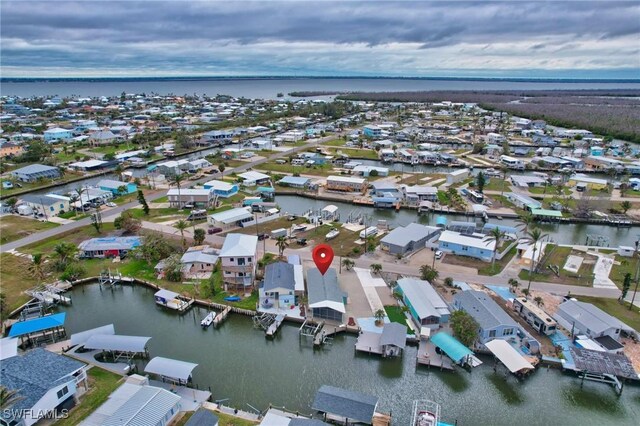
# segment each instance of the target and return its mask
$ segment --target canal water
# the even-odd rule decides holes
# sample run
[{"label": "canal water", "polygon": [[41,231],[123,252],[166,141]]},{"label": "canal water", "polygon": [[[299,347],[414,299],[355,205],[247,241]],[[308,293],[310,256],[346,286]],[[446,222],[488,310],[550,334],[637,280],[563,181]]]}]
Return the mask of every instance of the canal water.
[{"label": "canal water", "polygon": [[299,339],[297,325],[285,324],[274,340],[267,340],[262,331],[255,329],[249,316],[233,315],[218,329],[202,330],[198,323],[206,314],[205,310],[195,308],[181,317],[155,304],[152,290],[141,287],[129,287],[113,290],[102,290],[95,284],[78,287],[72,290],[73,306],[60,308],[67,312],[66,328],[69,334],[112,323],[117,334],[150,336],[149,349],[151,356],[161,356],[199,363],[194,372],[194,382],[202,389],[211,388],[214,401],[224,399],[226,404],[250,411],[249,404],[261,410],[272,404],[311,414],[310,405],[317,390],[323,383],[379,396],[379,409],[393,412],[393,425],[410,425],[412,400],[429,398],[441,404],[444,420],[464,425],[636,425],[640,416],[640,387],[627,385],[619,398],[609,385],[587,382],[581,387],[579,379],[552,369],[541,368],[522,383],[500,369],[495,373],[490,358],[483,357],[484,364],[472,371],[442,372],[415,366],[416,347],[408,347],[402,358],[392,360],[358,354],[354,352],[355,336],[344,334],[337,336],[331,345],[321,349],[314,349],[311,342]]}]

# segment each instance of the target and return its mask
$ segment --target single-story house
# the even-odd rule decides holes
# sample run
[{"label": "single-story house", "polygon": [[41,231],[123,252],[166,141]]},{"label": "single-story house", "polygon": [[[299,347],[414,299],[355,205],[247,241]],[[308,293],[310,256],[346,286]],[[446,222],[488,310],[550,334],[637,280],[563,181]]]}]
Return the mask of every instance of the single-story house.
[{"label": "single-story house", "polygon": [[84,426],[121,425],[141,425],[164,426],[170,424],[182,410],[181,396],[166,389],[150,385],[148,378],[135,374],[128,377],[125,382],[112,392],[107,401],[100,406],[79,425]]},{"label": "single-story house", "polygon": [[326,182],[326,189],[330,191],[358,192],[363,193],[366,188],[366,179],[362,178],[351,177],[341,176],[328,176]]},{"label": "single-story house", "polygon": [[446,230],[441,233],[438,243],[438,248],[442,251],[459,255],[473,257],[485,261],[491,261],[495,247],[495,241],[487,240],[486,235],[478,233],[468,234],[464,234],[448,230]]},{"label": "single-story house", "polygon": [[261,304],[266,305],[272,305],[278,308],[287,309],[295,304],[295,276],[294,265],[283,262],[277,262],[266,265],[265,269],[263,285],[261,289]]},{"label": "single-story house", "polygon": [[168,190],[167,195],[170,206],[179,208],[189,204],[200,207],[209,207],[214,199],[214,195],[212,189],[186,188],[173,188]]},{"label": "single-story house", "polygon": [[81,258],[95,258],[116,257],[118,256],[123,257],[130,251],[142,244],[141,238],[137,236],[130,236],[128,237],[112,237],[94,238],[81,242],[78,246],[79,254]]},{"label": "single-story house", "polygon": [[[137,192],[137,184],[130,182],[123,182],[115,180],[105,179],[98,182],[97,186],[102,190],[109,191],[115,196],[125,194],[129,194]],[[121,191],[122,188],[125,191]]]},{"label": "single-story house", "polygon": [[34,213],[45,216],[46,217],[57,216],[70,210],[70,199],[71,198],[55,194],[38,195],[32,194],[21,195],[19,199],[21,205],[28,205]]},{"label": "single-story house", "polygon": [[92,146],[101,145],[107,145],[113,142],[118,136],[114,134],[114,133],[107,129],[108,130],[102,130],[94,132],[89,136],[89,142]]},{"label": "single-story house", "polygon": [[109,166],[112,162],[94,159],[89,160],[76,162],[70,164],[69,167],[77,171],[81,171],[85,172],[92,171],[104,168]]},{"label": "single-story house", "polygon": [[277,183],[283,186],[301,189],[303,189],[307,187],[311,181],[311,179],[306,177],[286,176],[277,182]]},{"label": "single-story house", "polygon": [[608,183],[606,179],[602,179],[590,177],[583,174],[576,174],[571,176],[567,184],[570,188],[579,184],[584,184],[588,189],[597,190],[601,190],[606,188]]},{"label": "single-story house", "polygon": [[621,331],[629,334],[634,333],[634,329],[612,316],[592,304],[573,300],[567,300],[558,306],[556,313],[553,316],[559,324],[568,330],[572,330],[574,335],[581,334],[593,338],[608,336],[619,342]]},{"label": "single-story house", "polygon": [[223,198],[227,198],[237,194],[239,190],[238,185],[234,183],[230,183],[218,180],[212,180],[206,183],[202,186],[206,189],[212,189],[214,195]]},{"label": "single-story house", "polygon": [[185,278],[201,278],[199,279],[209,278],[215,267],[218,261],[218,252],[219,251],[207,245],[189,247],[182,256],[180,261],[182,265],[182,273]]},{"label": "single-story house", "polygon": [[383,237],[380,242],[381,248],[391,254],[398,255],[404,255],[415,251],[425,247],[427,241],[435,239],[441,232],[440,228],[421,225],[416,223],[411,223],[406,226],[399,226]]},{"label": "single-story house", "polygon": [[333,320],[342,323],[344,319],[344,315],[346,311],[345,306],[347,302],[347,294],[340,288],[335,268],[329,268],[323,276],[317,268],[312,268],[307,271],[307,280],[308,302],[310,310],[311,318],[319,320]]},{"label": "single-story house", "polygon": [[210,215],[207,222],[212,226],[226,229],[237,226],[242,222],[249,222],[254,220],[254,216],[251,210],[251,207],[242,207],[228,210]]},{"label": "single-story house", "polygon": [[35,182],[40,179],[56,179],[60,177],[60,172],[58,168],[45,165],[37,164],[33,164],[10,172],[11,175],[16,179],[23,182]]},{"label": "single-story house", "polygon": [[438,329],[444,323],[448,322],[450,317],[450,311],[447,304],[431,285],[428,281],[420,280],[413,278],[402,278],[397,281],[397,290],[402,296],[403,303],[409,308],[409,312],[414,322],[418,328],[427,327],[431,329]]},{"label": "single-story house", "polygon": [[367,165],[358,165],[353,168],[353,174],[366,177],[372,176],[372,171],[374,176],[388,176],[389,172],[389,169],[385,167],[379,167]]},{"label": "single-story house", "polygon": [[505,194],[506,199],[511,202],[517,207],[523,209],[531,211],[531,210],[538,209],[542,207],[542,203],[541,202],[530,197],[522,194],[510,192]]},{"label": "single-story house", "polygon": [[524,188],[533,187],[543,187],[547,184],[546,180],[538,176],[520,175],[511,175],[510,179],[513,185]]},{"label": "single-story house", "polygon": [[243,181],[242,183],[246,186],[253,186],[270,182],[270,176],[263,173],[258,172],[254,171],[248,171],[238,175]]},{"label": "single-story house", "polygon": [[3,409],[0,413],[1,424],[10,425],[22,425],[29,426],[41,420],[38,415],[55,410],[70,409],[75,405],[75,396],[79,385],[86,390],[88,386],[84,363],[72,359],[46,350],[42,348],[36,348],[21,354],[2,359],[2,367],[0,371],[0,382],[7,390],[16,392],[18,399],[9,409]]},{"label": "single-story house", "polygon": [[375,196],[382,196],[385,194],[392,194],[395,196],[399,196],[401,192],[400,188],[395,184],[387,181],[381,180],[383,181],[376,181],[370,184],[371,189],[370,191],[370,195]]}]

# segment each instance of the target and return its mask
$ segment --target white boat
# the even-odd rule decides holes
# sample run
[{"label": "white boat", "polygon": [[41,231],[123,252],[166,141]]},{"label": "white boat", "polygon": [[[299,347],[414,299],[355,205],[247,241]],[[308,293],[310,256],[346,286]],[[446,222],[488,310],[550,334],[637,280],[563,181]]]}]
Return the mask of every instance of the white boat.
[{"label": "white boat", "polygon": [[297,225],[293,225],[292,229],[294,230],[292,231],[302,231],[306,230],[307,226],[306,224],[295,224]]},{"label": "white boat", "polygon": [[336,229],[334,228],[328,233],[327,233],[325,237],[327,241],[332,239],[338,236],[340,232]]},{"label": "white boat", "polygon": [[440,405],[434,402],[427,400],[415,400],[413,406],[413,414],[411,426],[437,426],[439,422],[440,412]]},{"label": "white boat", "polygon": [[213,322],[215,317],[215,313],[214,311],[210,311],[207,315],[201,322],[201,326],[204,328],[206,328],[210,326]]}]

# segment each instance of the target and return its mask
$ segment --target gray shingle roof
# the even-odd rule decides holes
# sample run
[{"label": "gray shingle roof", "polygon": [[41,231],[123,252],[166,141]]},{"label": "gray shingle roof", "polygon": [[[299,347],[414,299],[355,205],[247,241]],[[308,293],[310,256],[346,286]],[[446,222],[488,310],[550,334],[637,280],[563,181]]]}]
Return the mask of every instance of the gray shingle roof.
[{"label": "gray shingle roof", "polygon": [[473,290],[469,290],[456,294],[454,297],[460,304],[464,311],[473,317],[482,329],[486,330],[503,325],[512,326],[518,328],[518,324],[487,294],[483,292]]},{"label": "gray shingle roof", "polygon": [[218,424],[218,418],[212,411],[202,408],[197,410],[185,424],[185,426],[213,426]]},{"label": "gray shingle roof", "polygon": [[406,333],[407,329],[405,325],[395,322],[384,324],[382,334],[380,340],[380,345],[393,345],[400,348],[404,349],[406,345]]},{"label": "gray shingle roof", "polygon": [[323,276],[317,268],[310,268],[307,272],[308,304],[312,304],[324,301],[330,301],[342,303],[346,293],[342,291],[338,283],[337,274],[335,268],[329,268]]},{"label": "gray shingle roof", "polygon": [[372,420],[378,401],[377,397],[359,393],[327,385],[323,385],[318,391],[312,405],[312,409],[327,413],[335,414],[349,419],[369,424],[371,424]]},{"label": "gray shingle roof", "polygon": [[293,265],[283,262],[271,263],[265,268],[264,283],[264,291],[269,292],[277,288],[285,288],[294,291],[295,289],[295,282],[294,269]]},{"label": "gray shingle roof", "polygon": [[79,369],[83,368],[85,364],[67,357],[53,353],[41,348],[37,348],[20,355],[4,359],[0,371],[0,383],[7,388],[13,390],[19,390],[18,394],[23,398],[10,408],[17,410],[31,408],[53,387],[69,381],[75,381],[70,375]]}]

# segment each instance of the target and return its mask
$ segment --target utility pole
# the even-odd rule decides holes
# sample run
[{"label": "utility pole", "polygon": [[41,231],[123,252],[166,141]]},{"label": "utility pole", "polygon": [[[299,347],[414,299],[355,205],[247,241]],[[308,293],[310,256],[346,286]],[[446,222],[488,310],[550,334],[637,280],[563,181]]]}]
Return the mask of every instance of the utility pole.
[{"label": "utility pole", "polygon": [[636,268],[635,280],[636,284],[635,286],[633,295],[629,306],[629,310],[632,310],[637,292],[638,288],[639,281],[638,279],[640,271],[640,259],[638,259],[638,250],[640,243],[640,239],[635,242],[635,246],[636,250],[635,250]]}]

